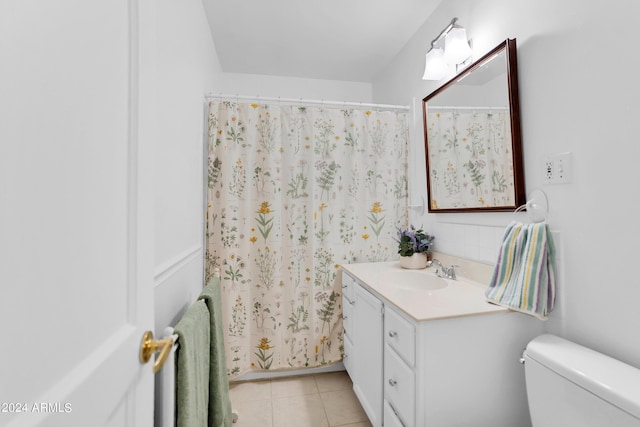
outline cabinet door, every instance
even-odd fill
[[[394,410],[386,400],[384,403],[384,427],[405,427],[396,414]]]
[[[354,352],[355,350],[353,346],[352,337],[354,334],[354,317],[355,299],[354,295],[356,283],[347,273],[343,272],[342,279],[343,298],[342,299],[344,338],[344,352],[343,361],[345,368],[353,381],[355,375],[353,361],[355,357]]]
[[[351,337],[355,352],[355,358],[352,362],[352,366],[355,371],[354,390],[359,399],[373,426],[378,427],[382,425],[383,402],[383,314],[381,301],[361,286],[356,284],[355,291],[354,320],[353,336]]]
[[[355,368],[353,363],[355,355],[353,345],[350,339],[350,336],[345,334],[344,339],[344,350],[343,363],[348,374],[353,382],[354,378],[354,370]]]

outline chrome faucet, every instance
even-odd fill
[[[447,268],[445,268],[439,260],[433,258],[429,265],[436,265],[437,267],[435,273],[438,277],[456,280],[455,269],[460,266],[454,264]]]
[[[441,263],[438,259],[431,259],[433,260],[429,261],[428,266],[431,266],[435,264],[437,267],[437,269],[435,273],[439,276],[440,271],[444,270],[444,268]]]

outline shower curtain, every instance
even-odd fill
[[[217,267],[221,270],[227,367],[230,379],[251,371],[282,370],[315,367],[340,361],[343,353],[341,290],[336,280],[340,263],[393,260],[397,254],[396,228],[407,224],[407,160],[408,126],[406,113],[353,109],[238,102],[217,100],[209,102],[208,135],[208,200],[206,224],[206,269],[209,277]]]
[[[513,158],[509,117],[508,112],[501,110],[494,111],[459,110],[455,111],[429,112],[427,116],[427,130],[429,137],[430,186],[432,207],[476,207],[507,206],[515,204],[514,193]]]

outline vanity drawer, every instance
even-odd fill
[[[349,301],[353,302],[355,297],[355,287],[357,284],[356,280],[347,273],[343,271],[342,276],[342,288],[343,296],[349,300]]]
[[[387,305],[385,313],[385,323],[384,332],[385,342],[393,348],[410,366],[414,366],[415,362],[415,326],[406,320]]]
[[[395,352],[391,347],[385,344],[384,361],[384,397],[395,410],[398,416],[406,427],[413,427],[415,424],[415,376],[414,372]]]

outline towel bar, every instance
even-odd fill
[[[523,205],[519,206],[513,213],[514,219],[518,212],[526,211],[530,221],[533,223],[547,222],[548,218],[548,199],[545,193],[541,190],[535,189],[529,194],[527,202]]]

